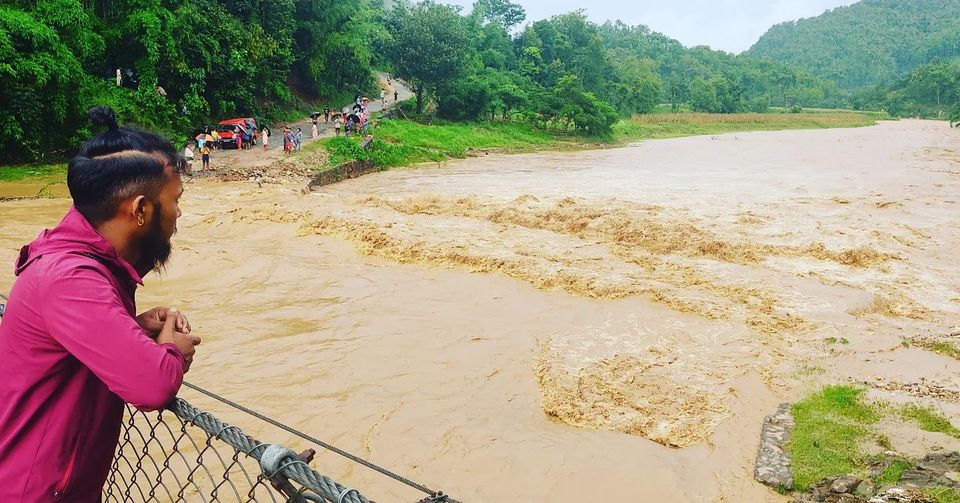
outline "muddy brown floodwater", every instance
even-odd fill
[[[466,501],[784,501],[751,479],[761,419],[782,401],[793,400],[824,383],[871,380],[910,382],[922,377],[958,389],[956,361],[900,345],[904,337],[948,332],[960,323],[960,134],[941,122],[901,121],[860,129],[728,134],[649,142],[613,150],[485,157],[366,176],[303,194],[300,186],[202,182],[188,184],[173,260],[165,277],[150,276],[139,306],[174,305],[187,313],[204,341],[188,379]],[[12,265],[18,247],[60,219],[67,201],[50,199],[0,203],[0,258]],[[412,501],[418,494],[328,455],[320,455],[314,467],[380,501]],[[183,396],[264,439],[299,446],[304,444],[185,390]],[[7,291],[14,278],[0,275],[0,289]],[[827,345],[830,336],[850,344]]]

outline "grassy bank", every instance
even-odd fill
[[[47,164],[43,165],[13,166],[0,167],[0,200],[9,199],[15,199],[27,197],[60,197],[67,194],[66,181],[66,164]]]
[[[877,424],[883,419],[901,422],[926,432],[937,432],[960,439],[960,431],[934,409],[913,404],[896,406],[885,403],[872,403],[865,401],[865,389],[849,386],[828,386],[795,404],[792,409],[795,421],[795,427],[789,446],[791,452],[796,491],[804,491],[824,478],[852,474],[871,481],[878,486],[885,484],[897,484],[905,472],[915,466],[913,461],[905,458],[890,460],[880,472],[871,472],[871,464],[884,458],[864,452],[872,445],[882,451],[891,449],[890,440],[877,430]],[[960,501],[960,492],[953,489],[936,487],[924,492],[935,502],[942,503]]]
[[[868,126],[888,116],[883,114],[840,111],[817,111],[805,113],[726,114],[661,113],[635,117],[615,124],[611,138],[585,137],[562,131],[539,130],[526,123],[508,122],[447,123],[425,124],[404,120],[382,120],[379,128],[372,133],[376,139],[371,149],[365,151],[359,148],[360,137],[355,137],[349,141],[342,137],[322,140],[318,145],[330,152],[328,166],[335,166],[344,162],[359,160],[368,161],[381,168],[405,166],[423,162],[438,162],[453,158],[462,158],[477,150],[510,153],[555,149],[584,149],[628,143],[645,139],[677,137],[743,131],[761,131],[799,129],[815,129]]]
[[[18,181],[28,179],[34,179],[39,180],[43,179],[60,180],[65,180],[67,164],[47,164],[44,165],[10,166],[0,167],[0,182],[7,182]]]
[[[383,120],[373,134],[376,139],[371,149],[365,151],[359,147],[360,137],[355,135],[349,140],[341,136],[322,140],[311,146],[325,148],[329,153],[329,165],[333,166],[353,160],[364,160],[384,168],[410,165],[425,162],[438,162],[452,158],[464,158],[474,150],[500,150],[506,152],[516,152],[538,150],[559,147],[561,143],[576,145],[584,143],[585,139],[558,135],[535,129],[527,124],[503,122],[447,123],[430,125],[404,120]]]
[[[360,138],[327,138],[306,145],[305,150],[324,148],[329,154],[326,165],[318,168],[328,169],[346,162],[358,160],[367,161],[382,169],[466,157],[475,151],[513,153],[546,150],[570,150],[595,148],[654,138],[664,138],[743,131],[833,128],[867,126],[887,116],[881,114],[840,111],[814,111],[797,114],[789,113],[737,114],[657,113],[622,121],[614,126],[612,136],[607,138],[585,137],[563,131],[536,129],[528,123],[510,122],[442,123],[426,124],[405,120],[381,120],[379,128],[373,131],[376,140],[368,151],[359,147]],[[29,179],[61,181],[65,178],[65,164],[53,165],[0,167],[0,182]]]
[[[890,119],[886,114],[870,112],[828,111],[812,111],[801,113],[754,113],[732,114],[670,113],[637,116],[627,121],[622,121],[614,126],[614,137],[619,141],[634,141],[651,138],[665,138],[733,132],[839,128],[859,127],[873,125],[877,120]]]

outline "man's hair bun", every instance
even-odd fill
[[[106,105],[100,105],[92,108],[88,111],[88,115],[94,126],[101,127],[105,127],[109,130],[113,131],[119,128],[115,113],[112,108]]]

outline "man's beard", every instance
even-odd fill
[[[162,209],[158,202],[154,204],[155,210],[148,230],[140,242],[140,258],[137,269],[142,275],[152,271],[162,272],[172,252],[172,245],[169,239],[165,237],[162,229],[161,220]]]

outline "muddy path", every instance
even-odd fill
[[[282,160],[287,154],[283,150],[282,130],[285,125],[295,130],[299,127],[303,133],[303,146],[317,140],[311,137],[312,120],[309,116],[293,122],[269,125],[273,135],[266,151],[260,143],[248,150],[225,149],[214,152],[211,156],[212,175],[217,176],[229,172],[234,172],[233,178],[241,178],[245,172],[258,173]],[[387,110],[394,105],[393,92],[397,92],[399,102],[408,99],[414,95],[402,82],[389,78],[386,74],[378,73],[379,86],[388,97],[385,101]],[[319,135],[317,139],[333,136],[335,134],[333,121],[324,121],[321,116],[318,123]],[[379,96],[370,96],[371,100],[367,108],[373,113],[378,113],[384,110],[383,103],[379,100]],[[199,178],[203,176],[199,171],[199,161],[194,163]],[[301,154],[289,154],[295,156]]]

